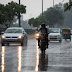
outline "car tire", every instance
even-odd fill
[[[23,42],[21,42],[21,46],[23,46]]]
[[[2,46],[5,46],[5,43],[1,43]]]
[[[59,40],[60,44],[62,41],[63,40]]]

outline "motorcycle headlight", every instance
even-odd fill
[[[19,39],[23,38],[21,37],[23,36],[18,36]]]
[[[2,38],[6,38],[3,34]]]
[[[39,32],[38,34],[37,32],[36,36],[40,36]]]

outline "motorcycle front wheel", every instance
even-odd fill
[[[42,43],[41,46],[41,52],[44,53],[45,53],[46,47],[45,48],[45,43]]]

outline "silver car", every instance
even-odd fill
[[[61,42],[62,41],[62,37],[60,28],[49,28],[49,38],[48,36],[49,41],[57,41]]]
[[[8,43],[9,44],[11,42],[21,43],[22,46],[24,42],[24,38],[26,37],[27,39],[27,34],[23,28],[19,27],[9,27],[11,28],[7,28],[1,38],[1,44],[4,45],[6,44],[4,43]]]

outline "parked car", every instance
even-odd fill
[[[1,44],[4,45],[6,44],[4,43],[8,43],[9,44],[11,42],[21,43],[22,47],[24,43],[24,39],[28,38],[27,37],[27,34],[23,28],[19,27],[9,27],[11,28],[7,28],[4,33],[5,34],[2,34],[1,40]]]
[[[48,37],[49,41],[57,41],[61,42],[62,41],[62,37],[60,28],[49,28],[49,36]]]

